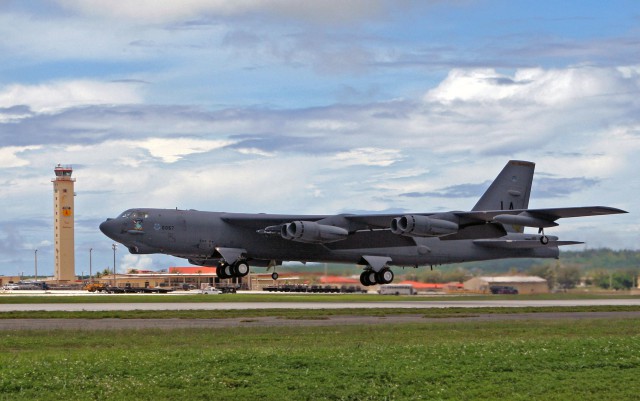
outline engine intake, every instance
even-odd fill
[[[349,234],[348,231],[342,228],[334,226],[320,224],[315,222],[303,221],[294,221],[290,223],[284,224],[281,229],[281,236],[285,239],[299,242],[317,244],[334,242],[342,240],[347,238]]]
[[[459,228],[458,224],[445,220],[431,218],[426,216],[416,215],[405,215],[405,216],[394,218],[391,223],[391,230],[394,234],[415,237],[429,237],[446,235],[456,233]]]

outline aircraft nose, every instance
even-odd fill
[[[108,237],[112,239],[115,239],[116,229],[117,224],[114,220],[110,218],[100,224],[99,227],[100,231]]]

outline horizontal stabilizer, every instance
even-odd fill
[[[521,240],[499,239],[479,239],[473,241],[474,244],[479,246],[493,248],[518,249],[529,249],[547,247],[555,247],[559,246],[583,244],[583,242],[575,241],[566,241],[550,240],[547,244],[543,244],[538,240]]]

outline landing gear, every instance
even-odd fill
[[[542,234],[539,240],[540,240],[541,244],[546,245],[549,243],[549,238],[544,234],[544,230],[543,228],[539,228],[538,234]]]
[[[277,280],[279,276],[277,272],[273,272],[271,275],[271,276],[273,280]]]
[[[392,282],[394,278],[394,273],[388,268],[384,268],[377,272],[376,272],[371,269],[368,269],[362,272],[360,276],[360,281],[363,286],[369,286],[379,284],[388,284]]]
[[[250,270],[249,266],[246,262],[242,261],[234,263],[232,269],[235,277],[242,277],[246,276],[249,272]]]
[[[231,265],[224,263],[219,264],[216,268],[216,275],[221,279],[237,278],[246,276],[250,272],[250,267],[246,261],[238,261]]]

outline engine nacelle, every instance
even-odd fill
[[[458,224],[445,220],[431,218],[426,216],[416,215],[405,215],[405,216],[394,218],[391,223],[391,231],[395,234],[416,237],[429,237],[446,235],[456,233],[459,228]]]
[[[281,236],[285,239],[299,242],[316,244],[334,242],[342,240],[347,238],[349,234],[348,231],[342,228],[334,226],[320,224],[315,222],[303,221],[296,221],[282,225]]]

